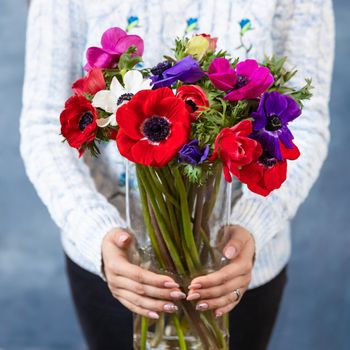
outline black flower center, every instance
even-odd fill
[[[164,140],[169,136],[170,132],[170,128],[171,124],[170,123],[165,117],[159,116],[153,116],[147,119],[146,119],[143,125],[143,129],[142,131],[145,137],[150,141],[156,143],[158,143]]]
[[[151,69],[151,73],[156,76],[160,76],[166,70],[172,67],[172,63],[169,61],[166,61],[159,63]]]
[[[238,89],[248,84],[249,81],[247,76],[239,74],[237,76],[237,81],[235,85],[235,88]]]
[[[85,112],[81,117],[79,121],[79,129],[82,131],[84,131],[88,125],[92,123],[94,118],[91,112]]]
[[[118,98],[117,103],[118,106],[122,104],[122,103],[126,101],[130,101],[134,95],[133,93],[125,93],[123,94]]]
[[[198,107],[193,100],[188,99],[188,100],[185,101],[186,104],[190,106],[193,112],[197,111],[198,109]]]
[[[266,167],[271,167],[275,165],[277,161],[275,157],[274,157],[269,153],[266,151],[265,150],[261,156],[260,155],[259,162]]]
[[[279,116],[275,115],[272,115],[267,118],[266,130],[270,131],[274,131],[279,130],[282,126],[283,125],[281,120]]]

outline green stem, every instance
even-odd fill
[[[182,224],[183,232],[185,240],[187,247],[191,253],[194,263],[197,268],[201,268],[200,260],[198,252],[193,235],[190,215],[188,206],[186,190],[183,182],[182,177],[178,169],[174,167],[173,172],[175,179],[175,185],[177,188],[180,198],[181,208]]]
[[[177,272],[181,274],[181,275],[185,274],[185,270],[179,255],[168,231],[168,228],[164,221],[164,217],[165,213],[158,207],[158,203],[157,199],[160,200],[159,195],[156,188],[154,188],[153,184],[149,182],[148,178],[143,171],[145,169],[137,164],[138,169],[142,175],[140,177],[142,181],[144,186],[148,189],[149,196],[148,197],[150,201],[158,224],[164,240],[167,247],[169,251],[171,257],[176,267]]]
[[[162,258],[164,259],[165,263],[162,267],[169,271],[173,273],[176,273],[176,268],[169,254],[169,252],[165,243],[162,235],[160,231],[159,226],[156,219],[153,211],[151,207],[150,211],[151,221],[153,225],[157,241],[159,245],[160,249],[162,253]]]
[[[195,206],[194,217],[193,234],[198,247],[199,247],[200,232],[202,223],[203,206],[204,192],[204,186],[201,186],[200,188],[195,191],[194,191],[196,195],[196,202]]]
[[[180,350],[187,350],[187,347],[183,331],[177,315],[176,314],[172,314],[172,318],[176,329],[179,343]]]
[[[164,266],[164,261],[162,257],[162,256],[166,255],[164,251],[162,252],[158,244],[158,241],[151,221],[151,217],[148,204],[147,198],[147,194],[142,180],[142,176],[139,169],[137,169],[136,173],[138,181],[141,203],[142,210],[145,223],[151,242],[153,248],[157,259],[160,264]]]
[[[143,316],[141,318],[141,329],[140,350],[147,350],[147,339],[148,325],[149,319]]]

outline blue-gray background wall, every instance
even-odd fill
[[[26,7],[23,0],[0,0],[0,220],[0,349],[12,350],[19,349],[84,349],[84,345],[70,299],[65,275],[58,230],[52,222],[25,175],[18,149],[18,118],[20,111],[21,87],[22,82]],[[289,280],[281,311],[271,345],[270,350],[350,350],[350,235],[349,231],[350,203],[350,168],[349,157],[350,115],[349,111],[350,91],[349,87],[350,75],[349,61],[350,53],[350,0],[335,0],[337,42],[333,89],[331,105],[332,117],[331,129],[332,135],[329,156],[324,166],[320,177],[307,200],[300,209],[293,225],[293,256],[289,266]]]

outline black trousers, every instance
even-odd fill
[[[132,314],[112,296],[105,282],[97,276],[81,268],[67,257],[65,262],[72,294],[78,317],[87,343],[90,350],[132,350]],[[287,277],[285,267],[282,272],[271,281],[264,285],[246,292],[241,301],[230,314],[230,350],[266,350],[274,326]]]

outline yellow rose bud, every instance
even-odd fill
[[[200,61],[208,49],[209,47],[209,43],[208,39],[200,35],[198,35],[191,38],[188,43],[186,53],[193,56],[193,57],[199,61]]]

